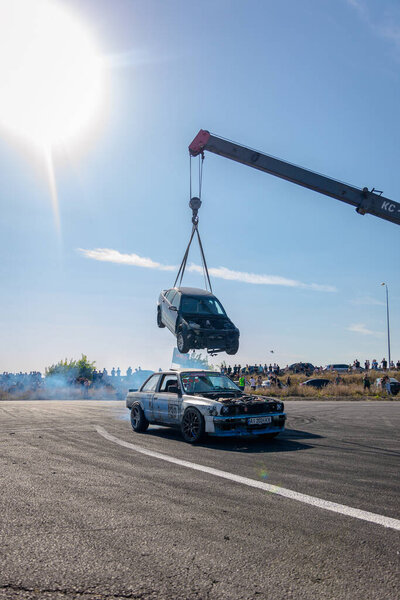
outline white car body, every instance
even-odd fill
[[[196,408],[204,419],[205,433],[218,436],[255,436],[265,434],[277,434],[283,430],[286,418],[283,403],[273,398],[244,394],[232,381],[232,396],[227,397],[224,391],[220,393],[221,398],[210,398],[201,394],[185,393],[185,386],[184,381],[190,377],[199,381],[203,378],[221,376],[221,373],[197,370],[182,370],[155,373],[145,382],[139,391],[129,391],[126,398],[127,408],[132,409],[132,405],[139,404],[148,423],[180,428],[184,413],[189,408]],[[219,392],[207,392],[217,396]],[[178,382],[177,391],[174,382]]]

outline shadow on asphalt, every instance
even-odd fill
[[[249,453],[269,453],[290,452],[311,449],[313,445],[297,441],[303,439],[307,440],[312,439],[321,438],[322,436],[299,430],[287,429],[276,438],[271,440],[260,438],[222,438],[207,436],[204,441],[196,446],[225,451],[231,451]],[[156,428],[150,427],[146,434],[155,437],[179,441],[183,442],[180,430],[159,426]]]

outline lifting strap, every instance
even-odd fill
[[[179,268],[177,276],[174,285],[175,288],[179,278],[179,288],[181,285],[185,270],[190,249],[192,243],[196,233],[200,251],[206,290],[208,285],[210,292],[212,292],[212,288],[206,260],[203,247],[198,228],[198,211],[201,205],[202,178],[203,172],[204,153],[202,153],[199,162],[199,197],[192,197],[191,156],[190,159],[190,200],[189,205],[192,210],[192,222],[193,226],[189,242],[184,254],[182,262]]]
[[[197,237],[201,256],[205,280],[206,290],[208,285],[210,292],[212,292],[212,287],[208,270],[207,264],[201,239],[198,228],[198,221],[193,224],[192,230],[189,242],[187,247],[181,264],[179,268],[177,276],[173,287],[176,287],[179,278],[179,288],[181,285],[186,266],[190,248],[195,234],[197,234]]]

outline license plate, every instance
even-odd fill
[[[269,416],[265,416],[267,417],[258,417],[250,418],[248,419],[248,423],[249,425],[260,424],[268,424],[272,422],[272,418]]]

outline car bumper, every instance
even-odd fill
[[[188,339],[194,348],[205,348],[217,350],[223,350],[233,346],[237,341],[239,337],[239,334],[235,332],[227,330],[220,330],[196,329],[198,330],[193,330],[188,333]]]
[[[222,437],[230,437],[234,436],[245,437],[253,437],[270,433],[278,433],[284,430],[286,415],[284,412],[277,414],[255,415],[246,415],[223,417],[225,416],[206,417],[206,432],[211,435]],[[271,418],[271,423],[251,423],[249,419],[258,418]]]

